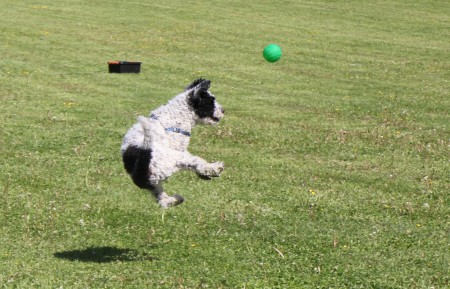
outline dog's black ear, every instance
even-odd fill
[[[207,91],[210,87],[211,81],[207,80],[203,80],[198,86],[200,90]]]
[[[205,95],[209,95],[208,92],[207,92],[210,86],[211,81],[203,79],[199,79],[197,84],[191,88],[192,90],[189,95],[192,99],[199,98],[200,98]],[[196,81],[193,83],[194,84]]]
[[[188,86],[186,87],[185,91],[187,91],[195,87],[204,81],[206,80],[202,78],[200,78],[194,81]]]

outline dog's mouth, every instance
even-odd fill
[[[205,124],[214,125],[218,124],[221,119],[221,117],[211,116],[209,117],[203,118],[201,119],[201,123]]]
[[[215,109],[214,112],[207,115],[202,116],[198,119],[199,123],[214,125],[218,123],[223,118],[224,114],[224,109],[220,107],[219,107]]]
[[[219,106],[219,107],[211,118],[214,121],[212,122],[218,123],[224,115],[225,111],[222,107]]]

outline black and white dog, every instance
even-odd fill
[[[122,156],[125,168],[136,185],[141,188],[150,190],[157,199],[161,207],[165,208],[177,205],[184,201],[183,197],[179,195],[169,196],[163,189],[162,182],[179,170],[188,169],[195,171],[201,177],[207,179],[218,177],[224,168],[223,162],[209,163],[200,157],[192,155],[187,151],[192,128],[197,124],[217,124],[224,115],[224,110],[221,105],[216,102],[214,95],[209,92],[210,80],[198,79],[189,85],[184,92],[176,96],[166,104],[152,111],[149,117],[140,116],[137,123],[125,134],[121,148]]]

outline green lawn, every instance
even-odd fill
[[[0,288],[449,288],[450,165],[450,1],[339,1],[227,1],[62,0],[58,1],[2,0],[0,23]],[[169,193],[179,193],[187,199],[183,205],[163,211],[148,194],[134,186],[124,170],[120,154],[121,138],[139,115],[145,115],[174,96],[198,76],[212,79],[211,90],[226,110],[226,116],[219,126],[195,128],[189,151],[211,161],[224,161],[227,167],[220,178],[206,183],[188,171],[175,175],[165,184]],[[142,60],[141,74],[108,74],[107,60]],[[267,63],[262,56],[262,48],[272,42],[283,47],[283,57],[276,63]]]

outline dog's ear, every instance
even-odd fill
[[[189,94],[190,98],[194,99],[196,98],[200,98],[206,94],[208,94],[207,92],[210,86],[211,81],[203,79],[200,79],[193,82],[193,84],[198,81],[199,81],[196,85],[191,88],[192,90]]]
[[[211,81],[209,80],[206,80],[202,81],[199,85],[201,90],[206,91],[210,88]]]
[[[204,81],[206,80],[202,78],[200,78],[194,81],[188,86],[186,87],[185,91],[187,91],[195,87]]]

